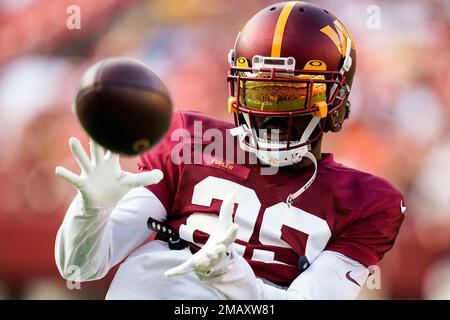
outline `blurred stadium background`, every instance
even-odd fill
[[[53,256],[54,237],[67,207],[75,193],[73,189],[54,175],[54,167],[61,164],[78,171],[70,155],[67,140],[71,135],[87,140],[71,110],[72,99],[80,76],[89,65],[104,57],[129,56],[142,60],[157,70],[167,84],[176,107],[199,110],[232,121],[226,112],[227,90],[227,54],[239,29],[256,11],[276,0],[147,0],[0,0],[0,297],[34,299],[103,299],[114,270],[104,280],[81,284],[81,289],[69,290],[57,271]],[[361,299],[450,299],[450,1],[316,0],[312,1],[332,11],[347,24],[357,44],[358,54],[357,74],[352,93],[352,114],[341,135],[326,135],[324,149],[335,153],[337,159],[349,165],[386,177],[405,193],[408,207],[407,216],[394,248],[381,263],[381,290],[364,289]],[[66,26],[69,5],[78,5],[81,10],[81,29],[69,30]],[[372,29],[367,26],[372,4],[380,7],[381,29]],[[122,158],[122,164],[128,170],[136,170],[136,158]]]

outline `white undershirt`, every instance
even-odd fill
[[[146,188],[142,187],[131,190],[116,206],[97,209],[83,209],[78,195],[72,202],[56,237],[55,250],[55,259],[59,271],[64,278],[80,282],[100,279],[105,276],[112,267],[125,259],[116,274],[110,286],[106,299],[225,299],[356,299],[368,275],[368,269],[358,262],[339,253],[330,251],[323,251],[304,272],[294,280],[289,288],[283,289],[255,276],[248,263],[233,251],[232,255],[234,266],[226,275],[206,281],[201,281],[193,274],[169,278],[163,276],[166,270],[183,262],[192,255],[188,249],[178,250],[170,250],[166,242],[158,241],[145,242],[153,232],[147,228],[147,221],[149,217],[165,222],[167,215],[165,208],[156,196]]]

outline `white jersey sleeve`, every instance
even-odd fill
[[[104,277],[111,268],[122,260],[143,243],[152,235],[152,231],[147,228],[147,221],[149,217],[162,221],[166,220],[167,213],[159,199],[145,187],[132,189],[116,206],[105,207],[98,209],[86,209],[82,207],[79,195],[73,200],[58,231],[55,246],[55,259],[59,271],[64,278],[80,281],[96,280]],[[76,274],[77,279],[72,278]]]
[[[154,241],[144,244],[153,232],[146,227],[149,216],[162,222],[167,220],[166,210],[158,198],[144,187],[131,190],[116,206],[92,210],[82,208],[79,196],[74,199],[69,208],[56,237],[55,250],[55,259],[59,271],[64,278],[79,281],[95,280],[104,277],[111,268],[125,258],[129,257],[118,271],[108,292],[107,299],[176,299],[180,298],[203,299],[355,299],[368,275],[368,269],[361,264],[339,253],[325,250],[288,288],[281,288],[256,277],[248,263],[233,250],[231,255],[235,265],[230,271],[219,277],[201,281],[193,274],[172,278],[164,278],[164,271],[183,262],[192,255],[188,249],[178,251],[170,250],[166,244],[159,241]]]
[[[365,282],[369,273],[368,269],[362,264],[339,253],[330,251],[324,251],[314,261],[309,268],[299,275],[288,288],[281,288],[263,281],[262,279],[257,279],[247,262],[241,257],[233,257],[234,263],[234,267],[227,273],[220,277],[210,279],[205,281],[229,299],[248,299],[255,300],[259,299],[270,300],[319,300],[328,299],[337,300],[356,299],[360,292],[361,288]]]

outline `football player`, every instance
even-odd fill
[[[243,27],[229,56],[230,70],[228,78],[230,93],[228,108],[234,117],[234,124],[215,119],[201,113],[182,111],[174,113],[171,128],[162,142],[140,157],[138,174],[122,172],[117,155],[104,151],[91,140],[91,161],[76,138],[69,139],[70,148],[81,169],[81,176],[59,167],[56,174],[75,185],[78,191],[57,234],[55,253],[58,269],[64,278],[85,281],[103,278],[113,266],[122,262],[111,284],[106,299],[353,299],[357,297],[369,273],[368,267],[376,264],[393,245],[404,216],[403,195],[385,180],[334,162],[333,155],[320,151],[323,132],[340,132],[350,110],[349,96],[356,67],[355,43],[343,23],[331,13],[312,4],[296,1],[277,3],[261,10]],[[189,134],[195,132],[196,122],[200,122],[205,133],[208,128],[215,128],[247,156],[243,163],[225,156],[226,148],[198,161],[188,161],[205,151],[208,145]],[[179,129],[188,133],[182,143],[184,161],[175,161],[174,150],[180,148]],[[263,174],[264,168],[278,168],[275,174]],[[147,241],[153,232],[147,225],[158,233],[155,240]],[[252,155],[259,161],[250,162]]]

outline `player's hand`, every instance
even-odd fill
[[[232,245],[237,237],[238,225],[233,222],[232,217],[234,205],[234,198],[231,193],[225,199],[222,204],[217,225],[202,248],[186,261],[179,265],[166,271],[165,274],[167,277],[187,274],[193,271],[201,280],[209,277],[217,277],[227,272],[232,266],[232,261],[230,255],[232,249]]]
[[[89,158],[79,140],[73,137],[69,139],[70,149],[81,170],[81,174],[77,175],[64,167],[58,166],[55,171],[56,175],[74,185],[81,195],[83,201],[83,205],[87,208],[98,208],[116,204],[126,194],[133,188],[154,184],[159,182],[163,177],[163,173],[159,170],[154,170],[147,172],[133,174],[133,173],[124,172],[121,168],[119,160],[119,155],[108,151],[105,155],[103,148],[96,143],[91,138],[90,145],[91,161]]]

